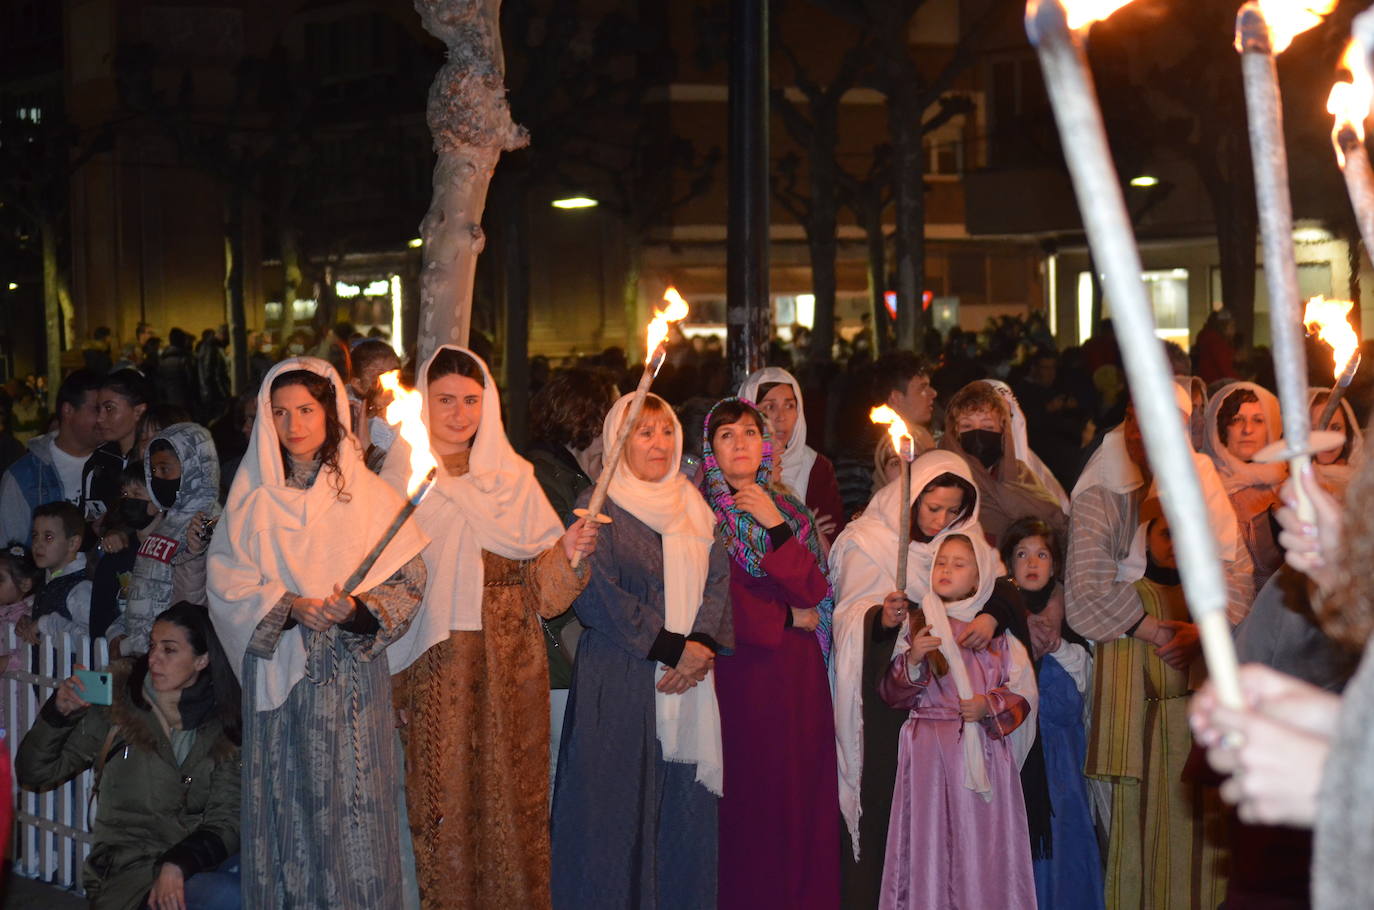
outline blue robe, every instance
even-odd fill
[[[552,897],[557,910],[671,910],[709,910],[717,905],[717,797],[695,780],[695,765],[665,762],[656,736],[655,685],[660,674],[657,661],[648,657],[664,627],[663,557],[660,535],[608,499],[603,510],[613,521],[601,529],[587,587],[573,606],[585,630],[578,643],[559,756],[552,814]],[[734,642],[729,596],[730,562],[719,542],[712,547],[705,595],[691,633],[709,636],[725,655]],[[585,506],[591,491],[586,491],[578,504]]]
[[[1052,824],[1053,846],[1051,856],[1033,861],[1037,902],[1040,907],[1058,910],[1100,910],[1105,905],[1100,857],[1083,770],[1086,756],[1086,737],[1083,721],[1084,700],[1071,676],[1051,654],[1042,659],[1038,677],[1039,695],[1039,729],[1053,810]]]

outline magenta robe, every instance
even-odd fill
[[[826,594],[826,584],[813,555],[792,536],[761,561],[767,575],[757,578],[732,562],[730,590],[736,639],[734,654],[717,659],[715,677],[721,719],[724,767],[724,794],[719,803],[719,908],[833,910],[839,906],[839,834],[838,779],[832,704],[825,666],[816,634],[787,626],[790,609],[814,607]]]
[[[1007,688],[1011,663],[1006,632],[982,652],[960,648],[973,690],[987,695],[992,713],[981,722],[986,770],[994,793],[990,803],[965,785],[958,694],[951,674],[932,681],[928,666],[918,683],[909,681],[905,654],[896,656],[878,691],[891,706],[911,711],[901,733],[896,782],[890,819],[880,902],[882,910],[979,910],[983,908],[1035,908],[1036,898],[1027,822],[1019,772],[1007,735],[1026,719],[1031,709],[1026,699]],[[952,634],[959,636],[968,624],[950,617]]]

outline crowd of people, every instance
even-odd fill
[[[419,364],[346,326],[291,345],[280,360],[257,347],[252,388],[229,397],[222,336],[171,331],[167,347],[139,338],[137,362],[103,362],[99,345],[61,382],[50,427],[7,464],[0,485],[0,616],[26,644],[54,646],[64,631],[109,639],[111,691],[92,692],[80,676],[64,680],[18,748],[19,784],[45,790],[93,767],[101,800],[83,884],[95,907],[1026,908],[1307,906],[1312,833],[1338,804],[1274,796],[1284,780],[1271,755],[1343,754],[1339,694],[1353,677],[1369,623],[1341,618],[1341,598],[1374,598],[1348,561],[1370,537],[1363,524],[1340,521],[1339,500],[1374,497],[1359,421],[1371,384],[1359,381],[1330,424],[1341,444],[1317,454],[1309,483],[1321,520],[1298,522],[1286,467],[1255,459],[1283,430],[1261,355],[1238,351],[1227,319],[1211,321],[1192,358],[1173,345],[1178,417],[1189,429],[1206,500],[1193,506],[1219,542],[1241,657],[1267,666],[1245,711],[1223,708],[1212,698],[1160,499],[1109,324],[1084,346],[1061,351],[1034,317],[926,339],[924,352],[878,351],[861,331],[828,362],[810,359],[805,332],[771,348],[770,364],[731,389],[720,345],[676,332],[654,389],[628,427],[637,372],[618,349],[556,365],[533,362],[527,445],[511,444],[487,346],[442,346]],[[410,444],[388,420],[384,372],[418,391],[436,480],[407,523],[391,525],[413,487]],[[900,415],[915,443],[909,467],[868,414],[878,404]],[[1319,720],[1270,711],[1270,701],[1297,692]],[[1325,906],[1368,885],[1354,875],[1315,893]],[[1292,723],[1306,724],[1308,753],[1274,746]],[[588,511],[598,478],[607,492],[597,515]],[[1328,393],[1311,395],[1314,422]]]

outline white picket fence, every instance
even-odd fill
[[[94,801],[88,805],[94,774],[88,770],[62,786],[44,793],[35,793],[15,787],[14,873],[80,892],[80,870],[92,846],[91,822],[96,810]],[[101,670],[110,662],[106,639],[67,634],[31,646],[17,639],[12,626],[4,631],[11,657],[0,682],[0,707],[12,760],[22,739],[38,716],[41,708],[61,681],[71,676],[74,664]]]

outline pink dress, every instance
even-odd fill
[[[878,691],[889,705],[911,712],[901,731],[896,782],[886,847],[880,906],[886,910],[980,910],[984,908],[1034,908],[1036,899],[1027,823],[1017,762],[1006,736],[1026,719],[1031,709],[1026,699],[1007,688],[1011,665],[1009,640],[1004,632],[982,653],[960,648],[974,691],[987,694],[992,713],[981,722],[986,768],[993,792],[990,803],[965,785],[958,696],[952,675],[932,680],[928,667],[914,684],[908,678],[905,653],[896,656]],[[951,617],[949,623],[956,638],[968,624]]]

